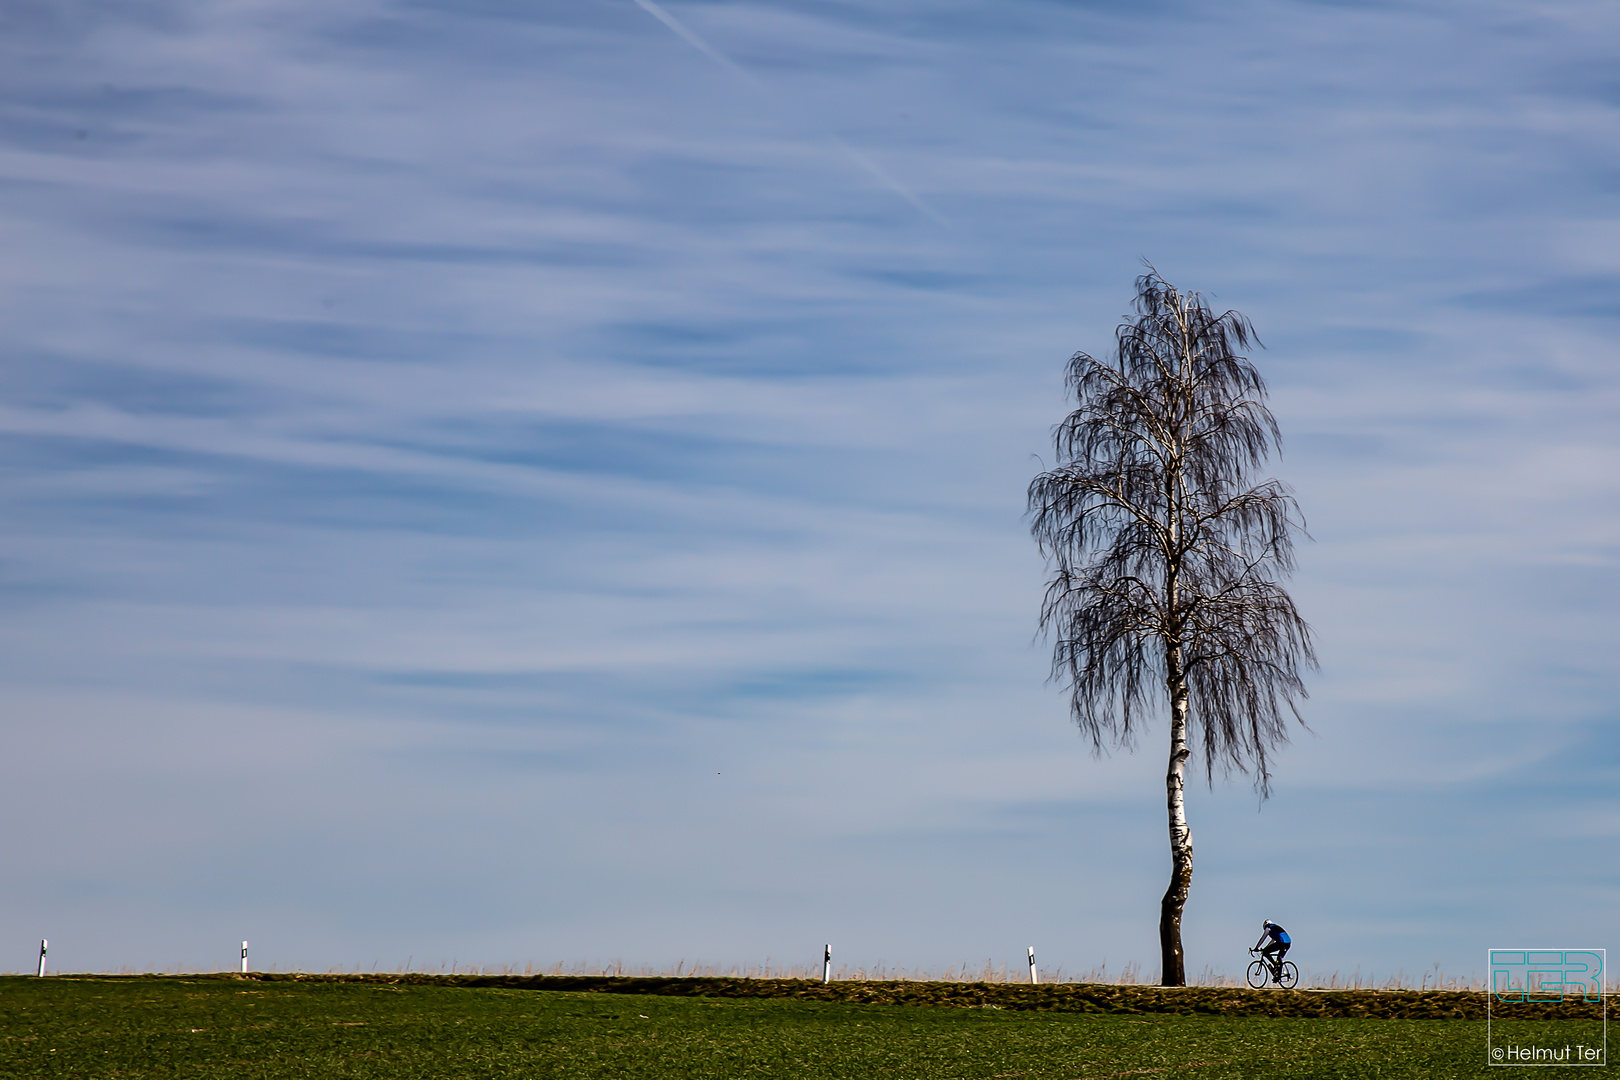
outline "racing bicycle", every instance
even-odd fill
[[[1247,981],[1249,986],[1256,989],[1261,989],[1273,982],[1284,989],[1291,989],[1297,985],[1299,974],[1296,965],[1291,961],[1272,962],[1262,955],[1247,967]],[[1260,955],[1258,950],[1252,948],[1248,951],[1253,955]]]

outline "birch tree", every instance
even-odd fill
[[[1215,771],[1251,773],[1263,799],[1270,791],[1271,752],[1288,739],[1289,717],[1300,722],[1297,701],[1308,696],[1299,671],[1316,666],[1310,631],[1279,581],[1294,569],[1292,535],[1305,527],[1289,488],[1274,479],[1250,480],[1280,443],[1280,431],[1267,406],[1264,380],[1242,351],[1259,342],[1248,319],[1233,310],[1216,316],[1201,293],[1182,294],[1150,268],[1136,283],[1135,315],[1117,328],[1115,358],[1106,362],[1079,351],[1068,362],[1067,383],[1078,405],[1054,430],[1056,462],[1027,489],[1033,536],[1053,572],[1040,610],[1040,627],[1054,641],[1052,675],[1068,687],[1072,718],[1099,753],[1109,743],[1131,750],[1145,719],[1168,706],[1169,750],[1166,789],[1172,872],[1159,912],[1163,985],[1186,985],[1180,922],[1192,881],[1193,849],[1184,796],[1187,763],[1198,751],[1212,786]]]

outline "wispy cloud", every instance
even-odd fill
[[[1201,861],[1192,962],[1220,963],[1276,887],[1252,843],[1257,820],[1314,891],[1297,902],[1322,964],[1413,966],[1404,948],[1466,970],[1482,941],[1532,908],[1585,940],[1596,919],[1563,889],[1467,871],[1520,844],[1568,854],[1600,837],[1547,834],[1570,813],[1612,810],[1610,669],[1617,580],[1615,294],[1613,11],[1603,4],[1370,7],[1244,3],[1209,16],[1137,6],[855,9],[821,5],[585,3],[533,10],[359,0],[268,8],[174,3],[163,18],[8,9],[0,44],[0,503],[0,685],[5,715],[0,804],[15,822],[5,917],[62,942],[64,964],[207,963],[208,940],[264,939],[264,957],[315,965],[438,952],[486,960],[780,956],[835,935],[848,955],[933,964],[1037,945],[1072,967],[1152,953],[1163,857],[1155,743],[1094,762],[1071,729],[1032,632],[1043,572],[1021,522],[1023,489],[1064,407],[1060,365],[1074,349],[1106,350],[1141,257],[1255,319],[1289,452],[1274,470],[1296,487],[1314,533],[1294,589],[1321,638],[1324,673],[1262,817],[1242,781],[1193,798]],[[436,892],[380,921],[372,897],[420,879],[425,867],[497,883],[483,901]],[[623,907],[591,911],[557,881],[612,882]],[[1346,904],[1367,880],[1401,883],[1373,915]],[[1033,867],[1053,886],[1009,899],[1000,883]],[[842,906],[823,884],[870,881],[861,906]],[[87,794],[45,819],[64,782]]]

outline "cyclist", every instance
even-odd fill
[[[1283,927],[1267,920],[1263,924],[1262,934],[1254,947],[1259,950],[1274,974],[1280,970],[1282,961],[1291,946],[1291,938]],[[1264,948],[1260,947],[1264,942]]]

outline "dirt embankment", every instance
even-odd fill
[[[171,976],[166,978],[225,978],[275,982],[331,982],[474,987],[695,997],[774,999],[1105,1014],[1154,1014],[1287,1017],[1356,1017],[1402,1019],[1485,1019],[1488,995],[1481,991],[1354,990],[1257,990],[1233,987],[1167,988],[1133,985],[843,981],[824,984],[813,980],[689,977],[532,976],[528,975],[387,973],[345,974],[265,973]],[[1531,1004],[1491,1002],[1491,1016],[1501,1019],[1601,1018],[1604,1004]]]

